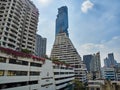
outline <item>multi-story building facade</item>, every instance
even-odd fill
[[[93,58],[93,56],[91,55],[84,55],[83,57],[83,61],[86,66],[88,72],[90,72],[90,64]]]
[[[70,66],[64,64],[60,62],[54,62],[53,65],[53,69],[55,81],[56,90],[70,90],[71,86],[73,89],[73,80],[75,79],[74,68]]]
[[[63,6],[59,8],[58,9],[58,14],[56,20],[56,35],[60,33],[61,32],[65,32],[67,36],[69,36],[68,31],[68,10],[67,6]]]
[[[88,83],[87,89],[88,88],[87,90],[120,90],[120,82],[119,81],[115,81],[103,80],[89,80]]]
[[[0,46],[13,49],[16,50],[28,49],[29,50],[34,53],[35,51],[36,32],[37,31],[38,15],[39,15],[38,10],[33,3],[29,0],[0,0]]]
[[[119,81],[120,81],[120,67],[116,67],[115,69],[116,75],[116,80]]]
[[[110,68],[104,67],[102,68],[103,72],[103,78],[109,80],[116,80],[116,73],[114,68]]]
[[[102,78],[108,80],[113,80],[120,81],[120,67],[116,67],[112,68],[114,67],[108,68],[109,67],[104,67],[100,70],[102,70]]]
[[[46,45],[47,39],[40,36],[41,35],[36,34],[36,43],[35,52],[37,56],[41,57],[45,57],[46,53]]]
[[[95,54],[93,54],[93,58],[90,64],[90,68],[91,67],[90,69],[93,77],[94,78],[98,79],[101,78],[101,69],[100,56],[100,52],[99,52]]]
[[[71,65],[75,67],[74,71],[75,69],[75,78],[81,80],[79,81],[85,82],[86,80],[86,69],[85,64],[83,64],[82,60],[81,62],[81,57],[79,55],[77,51],[74,47],[71,41],[67,35],[65,34],[67,33],[60,33],[56,36],[52,51],[51,52],[51,59],[58,59],[58,60],[66,63]]]
[[[0,90],[63,90],[63,88],[67,88],[68,85],[72,85],[72,81],[74,80],[74,68],[65,64],[59,62],[55,62],[53,63],[52,61],[42,58],[32,55],[23,53],[16,51],[15,51],[11,49],[0,47]]]
[[[83,61],[86,65],[88,71],[88,75],[90,78],[88,79],[97,79],[101,78],[101,67],[100,56],[100,52],[97,53],[92,55],[93,54],[89,55],[84,55],[83,57]]]
[[[105,87],[105,81],[103,80],[88,80],[88,87],[87,85],[88,90],[106,90]]]
[[[66,63],[71,65],[75,67],[75,78],[81,80],[79,81],[85,82],[86,80],[86,68],[84,63],[83,65],[83,61],[82,63],[81,58],[77,51],[74,47],[70,39],[69,38],[68,29],[67,31],[68,27],[68,10],[66,6],[64,6],[58,9],[58,13],[56,21],[56,35],[55,40],[52,51],[51,52],[51,59],[58,59],[58,60]]]
[[[113,53],[109,53],[108,55],[108,59],[107,56],[104,60],[104,63],[105,67],[111,68],[109,67],[115,67],[117,64],[116,60],[114,58],[114,54]]]

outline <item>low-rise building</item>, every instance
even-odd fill
[[[103,70],[103,78],[109,80],[116,80],[116,76],[115,69],[113,68],[109,68],[105,67],[101,70]]]
[[[64,90],[68,88],[73,85],[73,81],[75,78],[74,70],[73,67],[72,67],[68,65],[66,65],[60,62],[54,62],[53,64],[53,68],[54,76],[55,80],[56,90]]]
[[[116,75],[116,80],[119,81],[120,81],[120,67],[116,67],[115,69]]]
[[[88,90],[104,90],[104,86],[105,84],[104,80],[89,80],[88,83]]]
[[[66,64],[58,65],[49,60],[32,55],[23,53],[6,48],[0,47],[0,90],[64,90],[61,88],[65,88],[67,85],[72,84],[71,82],[74,78],[74,72],[73,68],[67,65],[68,66],[64,65]],[[56,68],[57,67],[59,68]]]
[[[88,83],[87,90],[120,90],[120,82],[118,81],[102,80],[89,80]]]

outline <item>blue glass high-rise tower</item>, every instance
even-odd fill
[[[67,36],[69,36],[68,31],[68,10],[67,6],[63,6],[59,8],[58,7],[58,12],[56,20],[56,35],[62,32],[66,33]]]
[[[115,59],[114,58],[114,54],[113,53],[109,53],[108,56],[108,58],[105,58],[104,61],[104,65],[107,67],[114,67],[117,63]]]

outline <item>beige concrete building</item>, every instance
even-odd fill
[[[52,51],[51,52],[51,58],[53,59],[57,59],[71,65],[75,67],[75,78],[81,80],[79,81],[85,82],[86,80],[86,68],[82,61],[81,62],[81,58],[78,53],[74,46],[69,38],[66,34],[67,33],[60,33],[56,36]]]
[[[87,90],[120,90],[120,82],[118,81],[114,81],[100,80],[90,80],[89,79],[88,84]]]
[[[33,3],[29,0],[0,0],[0,46],[13,49],[16,50],[27,49],[33,52],[35,52],[35,42],[36,38],[35,37],[37,29],[38,18],[39,12],[38,14],[38,10]]]

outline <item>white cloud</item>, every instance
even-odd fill
[[[108,53],[114,53],[114,56],[117,61],[120,62],[120,45],[119,47],[120,43],[120,36],[116,36],[111,39],[112,40],[101,42],[103,43],[96,44],[92,43],[88,43],[84,44],[79,47],[79,52],[81,56],[90,54],[97,53],[99,51],[100,51],[101,59],[101,63],[103,67],[104,63],[104,60],[103,62],[104,58],[106,58]]]
[[[37,0],[42,4],[50,4],[52,0]]]
[[[80,46],[86,50],[91,50],[91,49],[96,51],[98,48],[104,48],[104,45],[100,44],[86,43],[88,44],[81,45],[83,46]]]
[[[81,10],[83,13],[87,13],[89,9],[92,9],[94,5],[90,0],[86,0],[82,3]]]
[[[53,0],[35,0],[33,1],[39,3],[41,5],[39,6],[44,6],[42,7],[50,5]],[[34,0],[32,0],[30,0],[32,1]]]

